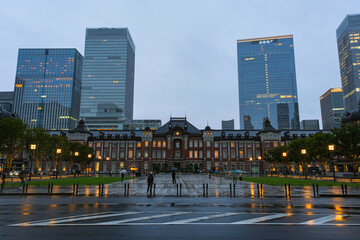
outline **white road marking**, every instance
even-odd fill
[[[343,218],[347,217],[347,215],[335,214],[331,214],[333,215],[330,215],[323,217],[307,221],[301,223],[299,224],[312,225],[321,225],[328,222],[336,220],[341,220]]]
[[[59,220],[72,218],[75,216],[71,216],[69,217],[65,217],[55,218],[43,220],[34,221],[17,224],[13,224],[7,226],[28,226],[30,224],[38,223],[42,222],[46,222]],[[88,216],[101,215],[109,213],[112,213],[110,212],[103,212],[101,213],[96,213],[88,214],[78,215],[75,217],[83,217]]]
[[[230,223],[231,224],[254,224],[260,222],[271,220],[288,216],[290,216],[293,214],[274,214],[276,215],[272,215],[260,217],[246,220],[239,221]]]
[[[221,214],[207,216],[194,218],[193,218],[181,220],[177,221],[169,222],[162,223],[165,224],[185,224],[189,223],[194,222],[205,220],[208,220],[223,217],[231,216],[241,214],[239,213],[225,213]]]
[[[126,219],[122,220],[114,221],[104,222],[93,224],[96,225],[116,225],[124,223],[132,222],[137,221],[148,220],[156,218],[159,218],[173,216],[187,214],[189,214],[189,212],[177,212],[175,213],[163,214],[151,216],[142,217]]]
[[[136,214],[140,212],[123,212],[121,213],[120,213],[97,215],[81,217],[77,217],[73,218],[70,217],[66,219],[58,220],[53,220],[45,221],[37,223],[32,223],[31,226],[50,226],[59,224],[63,223],[67,223],[77,221],[88,220],[104,218],[108,217],[123,216],[125,215]]]

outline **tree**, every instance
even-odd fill
[[[0,152],[6,156],[6,163],[7,171],[11,171],[13,161],[18,154],[21,154],[24,149],[26,141],[26,132],[28,128],[26,124],[20,119],[14,118],[2,118],[0,121]]]
[[[319,132],[314,135],[308,139],[308,153],[310,157],[314,162],[318,162],[322,167],[324,176],[325,174],[326,165],[328,165],[331,160],[332,153],[329,149],[329,145],[330,145],[334,144],[335,140],[334,135],[331,133],[325,133]]]
[[[87,146],[83,144],[76,142],[69,142],[69,146],[70,154],[68,160],[70,162],[71,168],[73,167],[75,163],[81,164],[79,165],[83,168],[85,168],[89,164],[94,161],[94,155],[93,148]]]
[[[307,165],[310,161],[310,157],[307,153],[307,149],[309,144],[309,140],[304,138],[302,139],[297,139],[290,142],[288,146],[288,159],[296,163],[301,166],[306,179],[307,179]],[[305,154],[302,153],[303,150],[306,150]]]
[[[283,152],[287,152],[287,147],[285,146],[281,146],[274,148],[270,149],[265,152],[265,158],[264,160],[272,164],[276,171],[278,167],[278,164],[284,164],[286,168],[287,172],[289,168],[289,162],[287,158],[283,156]]]
[[[26,133],[26,144],[25,148],[26,150],[29,154],[30,158],[34,158],[35,160],[35,169],[37,170],[39,167],[40,162],[42,162],[44,158],[48,157],[49,149],[49,144],[50,136],[48,131],[42,128],[36,128],[32,129],[28,129]],[[36,144],[36,149],[31,151],[30,147],[32,144]]]
[[[360,153],[360,126],[355,124],[343,124],[340,128],[332,130],[332,131],[335,136],[335,147],[336,153],[337,153],[341,156],[343,156],[349,160],[351,162],[354,175],[355,177],[358,168]]]

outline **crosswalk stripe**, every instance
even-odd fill
[[[190,212],[175,212],[177,213],[163,214],[151,216],[141,217],[127,219],[115,221],[111,221],[107,222],[96,223],[95,225],[116,225],[124,223],[132,222],[137,221],[148,220],[158,218],[173,216],[180,215],[188,214]]]
[[[231,216],[240,214],[238,213],[223,213],[225,214],[221,214],[206,216],[200,217],[187,219],[176,221],[170,222],[166,222],[162,224],[184,224],[194,222],[205,220],[215,219],[216,218]]]
[[[323,217],[307,221],[301,223],[299,224],[312,225],[319,225],[332,221],[336,220],[340,220],[348,216],[346,215],[337,214],[333,214],[331,215],[330,215]]]
[[[293,214],[274,214],[276,215],[272,215],[260,217],[246,220],[244,220],[230,223],[233,224],[252,224],[265,221],[271,220],[288,216],[290,216]]]
[[[70,217],[62,217],[49,219],[43,220],[34,221],[17,224],[13,224],[7,226],[26,226],[31,224],[32,225],[36,223],[46,222],[60,220],[72,218],[72,216]],[[107,213],[111,213],[109,212],[103,212],[101,213],[95,213],[89,214],[77,215],[77,217],[93,216],[98,215],[102,215]]]
[[[98,215],[82,217],[71,218],[60,220],[51,220],[43,222],[31,224],[33,226],[43,226],[54,225],[63,223],[67,223],[77,221],[88,220],[104,218],[109,217],[121,216],[133,214],[137,214],[139,212],[124,212],[122,213],[116,213],[112,214]]]

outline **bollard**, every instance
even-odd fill
[[[291,196],[291,191],[290,184],[288,184],[288,193],[289,199]]]
[[[124,184],[124,196],[126,196],[127,188],[127,186],[125,182]]]
[[[127,183],[127,196],[129,196],[129,187],[130,189],[129,183]]]
[[[100,181],[98,187],[99,191],[98,189],[99,195],[98,195],[100,198],[101,194],[101,184]]]
[[[230,197],[232,197],[232,186],[231,182],[229,186],[230,188]]]
[[[73,185],[73,193],[71,194],[75,195],[75,182]]]
[[[313,193],[314,197],[316,197],[315,186],[315,184],[312,184],[313,189]]]
[[[258,183],[257,186],[258,198],[260,196],[260,192],[259,185]]]
[[[208,183],[206,183],[206,197],[208,197]]]
[[[316,185],[316,192],[318,198],[319,196],[319,187],[317,183]]]
[[[78,196],[78,190],[79,184],[77,182],[76,187],[76,196]]]
[[[180,183],[180,197],[182,194],[182,183]]]
[[[179,194],[178,183],[176,184],[177,192],[177,197]]]
[[[264,195],[263,188],[263,184],[260,184],[261,190],[262,191],[260,192],[262,197]]]
[[[102,190],[101,195],[104,196],[104,183],[102,183]]]
[[[154,188],[153,196],[155,196],[156,184],[155,183],[153,184]]]
[[[50,192],[50,183],[48,183],[48,195]]]
[[[345,195],[344,184],[341,184],[342,192],[343,195]]]
[[[23,184],[22,188],[22,192],[24,195],[25,191],[25,188],[26,184]]]
[[[53,183],[51,183],[50,190],[51,195],[53,192]]]
[[[205,197],[205,183],[203,183],[203,197]]]
[[[287,186],[288,185],[284,184],[284,189],[285,197],[287,198],[288,197],[287,190]]]
[[[235,186],[235,182],[233,185],[233,195],[235,198],[235,188],[236,190]]]
[[[28,191],[28,183],[26,183],[25,192],[26,195]]]
[[[344,184],[345,190],[345,195],[348,195],[347,186],[347,184]]]

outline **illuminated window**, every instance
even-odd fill
[[[166,147],[166,142],[167,141],[163,140],[162,145],[162,147]]]
[[[133,158],[133,151],[131,150],[129,150],[128,154],[129,158]]]
[[[96,146],[98,147],[101,147],[101,143],[99,142],[98,141]]]
[[[158,147],[161,147],[161,143],[163,142],[159,141],[158,142]]]
[[[153,141],[153,147],[156,147],[156,141]]]
[[[141,145],[141,142],[138,142],[137,144],[137,148],[138,146],[140,149]]]
[[[194,151],[194,158],[198,158],[198,151]]]
[[[145,147],[148,147],[149,142],[147,141],[145,141]]]
[[[233,149],[235,147],[235,143],[234,142],[230,142],[232,143],[230,144]]]
[[[189,158],[193,158],[193,151],[191,149],[189,152]]]
[[[219,151],[217,150],[214,152],[215,158],[219,158]]]

